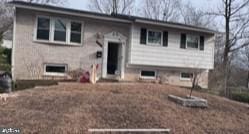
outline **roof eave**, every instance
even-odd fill
[[[107,16],[93,15],[92,15],[84,13],[79,13],[67,11],[58,10],[47,8],[41,7],[37,7],[26,5],[22,5],[13,3],[9,3],[15,6],[16,8],[20,8],[33,10],[40,11],[49,12],[61,14],[76,16],[79,17],[77,16],[83,17],[95,19],[101,20],[105,20],[117,22],[126,23],[131,23],[134,22],[130,20],[118,19],[120,18],[115,18],[111,16],[105,15]]]
[[[209,34],[215,34],[218,32],[211,30],[205,29],[194,27],[187,26],[174,24],[165,23],[153,21],[146,20],[140,19],[136,19],[135,22],[140,23],[155,25],[168,27],[172,28],[181,29],[193,31],[206,33]]]
[[[203,28],[196,27],[194,26],[190,26],[182,24],[176,24],[164,22],[157,21],[144,19],[133,17],[128,18],[130,19],[120,17],[120,18],[110,15],[103,14],[90,12],[77,10],[64,8],[58,7],[48,6],[44,6],[36,4],[33,4],[21,2],[12,2],[8,3],[18,8],[28,9],[32,10],[48,12],[56,13],[61,14],[76,16],[90,18],[100,20],[104,20],[117,22],[124,23],[128,23],[128,24],[136,22],[139,23],[143,23],[148,24],[161,26],[179,29],[188,30],[192,31],[201,32],[209,34],[216,34],[217,32],[215,31]]]

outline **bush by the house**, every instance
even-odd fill
[[[239,93],[241,92],[234,92],[236,93],[232,93],[231,98],[234,100],[246,103],[249,103],[249,93],[243,92]]]

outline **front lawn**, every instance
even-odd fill
[[[80,133],[86,134],[89,128],[170,128],[172,133],[194,133],[198,134],[209,133],[249,133],[249,109],[247,105],[232,101],[208,94],[194,92],[194,95],[207,99],[210,106],[206,109],[193,109],[180,106],[168,100],[168,94],[181,95],[187,95],[189,90],[182,88],[172,86],[153,84],[131,83],[102,83],[94,85],[86,84],[74,84],[63,84],[46,88],[32,89],[15,92],[18,96],[12,98],[8,98],[6,102],[0,101],[0,127],[11,127],[20,128],[23,133]]]

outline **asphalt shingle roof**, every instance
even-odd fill
[[[180,23],[172,22],[165,21],[152,19],[141,17],[129,15],[117,14],[106,14],[94,12],[82,10],[73,9],[69,8],[55,6],[51,5],[43,4],[39,4],[27,2],[19,1],[11,1],[13,2],[8,2],[13,5],[28,6],[39,8],[50,9],[59,11],[63,11],[75,13],[85,14],[97,16],[113,18],[119,19],[126,20],[133,22],[134,22],[137,20],[141,20],[146,21],[159,23],[171,25],[184,27],[189,28],[193,28],[197,30],[204,31],[210,33],[214,33],[218,32],[210,29],[189,25],[184,24]]]

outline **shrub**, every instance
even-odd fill
[[[84,74],[85,70],[81,69],[78,69],[74,70],[70,71],[69,70],[68,75],[71,76],[72,80],[76,80],[79,81],[80,77]]]
[[[231,96],[232,99],[237,101],[242,102],[249,103],[249,93],[242,93],[234,92],[236,93],[232,93]]]

